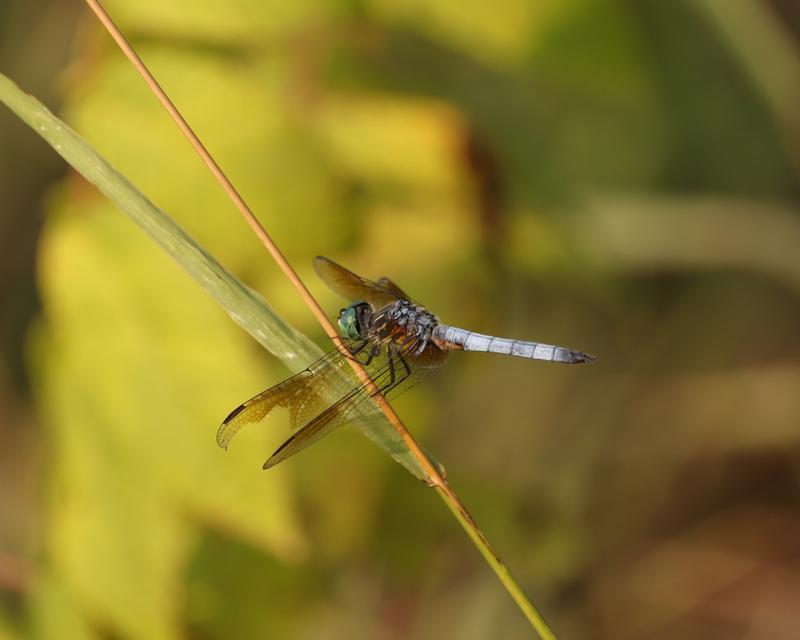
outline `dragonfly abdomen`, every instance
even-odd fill
[[[458,350],[495,353],[531,359],[565,363],[584,363],[593,361],[594,357],[584,353],[557,346],[534,342],[503,338],[481,334],[455,327],[440,324],[434,329],[433,340],[441,348],[447,350]]]

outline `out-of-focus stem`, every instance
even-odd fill
[[[796,170],[800,175],[800,50],[767,2],[756,0],[701,0],[694,5],[721,35],[741,64],[746,76],[761,96],[782,132],[782,139]]]

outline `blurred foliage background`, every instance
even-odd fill
[[[369,278],[387,274],[446,321],[479,331],[573,346],[599,356],[593,367],[560,367],[477,354],[455,355],[440,376],[396,402],[403,419],[448,469],[450,481],[551,624],[563,638],[794,638],[800,625],[800,362],[800,13],[794,0],[511,0],[502,3],[401,0],[107,1],[106,6],[332,316],[343,305],[313,277],[311,257],[326,254]],[[42,141],[3,108],[0,121],[0,638],[524,638],[532,631],[436,496],[353,430],[343,430],[268,473],[259,466],[286,434],[284,416],[246,431],[226,454],[215,447],[215,428],[230,409],[286,374],[133,225],[67,168]],[[320,329],[142,83],[81,2],[6,0],[0,6],[1,70],[54,108],[149,196],[292,322],[327,348]]]

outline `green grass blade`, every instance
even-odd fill
[[[282,319],[260,295],[245,285],[221,265],[161,209],[153,203],[73,130],[33,97],[25,93],[4,75],[0,73],[0,100],[47,142],[79,173],[140,227],[158,244],[250,335],[294,372],[301,370],[323,353],[313,342]],[[362,432],[418,478],[425,479],[425,474],[400,437],[382,415],[377,413],[369,419],[355,424]],[[209,425],[209,437],[213,439],[216,425]]]

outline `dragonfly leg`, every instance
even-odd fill
[[[409,366],[405,359],[401,354],[397,354],[397,356],[400,362],[404,368],[405,370],[405,376],[403,377],[403,381],[407,377],[411,375],[411,371]]]
[[[369,342],[365,340],[358,345],[354,345],[351,347],[347,347],[348,352],[350,356],[355,356],[362,352]]]
[[[381,349],[380,344],[374,344],[367,357],[365,362],[363,362],[363,366],[367,366],[372,362],[373,358],[379,355]]]
[[[397,353],[392,349],[388,347],[387,352],[387,358],[390,378],[389,382],[379,390],[384,394],[390,391],[405,380],[411,373],[409,366],[401,354]],[[401,364],[404,370],[402,377],[399,376],[396,370],[396,364],[397,360]]]
[[[394,358],[393,350],[389,347],[387,347],[387,358],[388,370],[390,379],[388,383],[382,386],[379,390],[383,395],[392,388],[396,383],[396,378]]]

